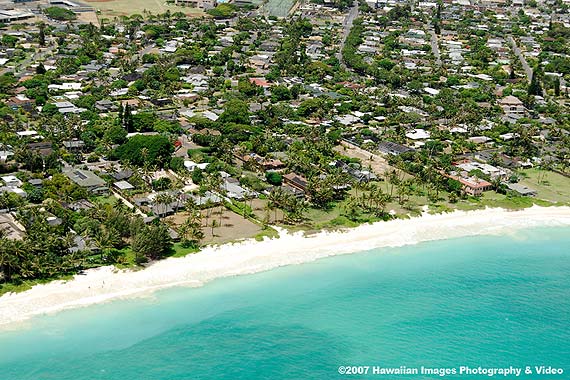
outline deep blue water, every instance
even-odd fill
[[[547,365],[562,368],[565,375],[550,376],[522,375],[524,379],[570,379],[570,229],[551,229],[520,230],[509,237],[475,237],[425,243],[414,246],[376,250],[321,260],[314,263],[283,268],[260,274],[216,280],[202,288],[177,288],[158,292],[153,298],[126,300],[69,311],[34,319],[22,330],[0,332],[0,380],[39,379],[148,379],[156,380],[209,379],[341,379],[350,378],[403,379],[442,378],[436,375],[400,376],[341,376],[337,367],[351,365],[456,368],[462,365],[496,367]],[[484,379],[490,376],[445,376],[455,379]]]

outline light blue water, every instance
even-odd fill
[[[177,288],[157,293],[155,298],[114,302],[34,319],[26,329],[0,333],[0,380],[39,379],[139,379],[166,380],[199,379],[324,379],[363,378],[356,376],[342,376],[337,373],[339,365],[457,367],[461,365],[497,367],[547,365],[564,368],[563,376],[520,376],[526,379],[570,379],[570,229],[535,229],[520,231],[509,237],[477,237],[426,243],[415,246],[379,250],[321,260],[310,264],[288,267],[260,274],[219,280],[198,289]],[[439,378],[435,376],[391,376],[370,375],[366,378],[397,379]],[[448,376],[454,379],[485,379],[489,376]]]

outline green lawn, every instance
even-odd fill
[[[117,198],[112,195],[108,195],[110,196],[97,196],[93,198],[94,201],[98,203],[103,205],[108,204],[114,205],[117,201]]]
[[[173,249],[174,253],[169,257],[183,257],[188,255],[189,254],[197,253],[201,249],[192,247],[186,248],[182,247],[181,243],[176,243],[173,245]]]
[[[279,237],[279,236],[278,232],[274,229],[273,228],[267,227],[255,236],[255,240],[260,241],[262,241],[267,237],[271,239]]]
[[[537,190],[538,193],[537,198],[543,199],[551,202],[566,203],[570,203],[570,179],[557,173],[537,169],[535,168],[521,171],[520,172],[525,178],[521,179],[520,183],[530,188]]]
[[[0,284],[0,296],[4,294],[12,292],[16,293],[25,291],[31,289],[34,285],[45,284],[55,280],[70,280],[74,277],[71,275],[65,275],[58,278],[51,279],[47,280],[27,280],[22,282],[18,284],[10,283],[6,283]]]

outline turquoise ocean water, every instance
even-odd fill
[[[137,379],[168,380],[199,379],[338,379],[355,378],[400,379],[443,378],[436,375],[384,376],[370,373],[366,376],[339,375],[338,366],[420,367],[457,368],[462,365],[492,367],[552,366],[564,369],[564,375],[520,375],[521,379],[570,379],[570,229],[543,228],[518,231],[509,236],[475,237],[433,242],[398,248],[381,249],[350,255],[333,257],[308,264],[288,267],[253,275],[217,280],[201,288],[177,288],[159,292],[152,298],[119,301],[37,318],[17,331],[0,331],[0,380],[38,379]],[[486,379],[489,375],[445,376],[454,379]],[[516,376],[495,376],[512,380]]]

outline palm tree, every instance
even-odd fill
[[[398,172],[396,170],[392,170],[388,175],[388,181],[390,184],[390,196],[394,195],[393,194],[394,186],[397,186],[400,182],[400,180]]]
[[[211,225],[211,231],[212,237],[216,236],[214,234],[214,229],[219,226],[218,225],[218,224],[216,220],[212,220]]]
[[[173,202],[174,201],[174,197],[169,193],[164,192],[157,195],[155,199],[155,204],[158,206],[162,206],[162,213],[160,214],[164,215],[166,214],[167,206]],[[158,216],[161,217],[161,215]]]
[[[14,241],[7,238],[3,236],[0,240],[0,276],[1,274],[0,280],[6,282],[10,282],[15,271],[17,263],[16,258],[13,252],[12,246]]]
[[[197,244],[205,236],[201,229],[201,217],[199,212],[193,212],[186,219],[183,224],[179,226],[178,231],[183,240],[192,244]]]
[[[92,240],[95,244],[100,250],[101,257],[101,261],[105,260],[104,259],[104,254],[114,247],[119,243],[121,239],[119,233],[115,229],[109,228],[104,227],[106,226],[101,225],[97,232],[92,236]]]
[[[377,216],[381,216],[385,215],[385,208],[387,204],[391,199],[392,197],[381,189],[376,186],[370,193],[370,206],[374,205],[374,207],[370,207],[374,212]]]
[[[216,173],[210,175],[205,178],[204,182],[204,186],[212,193],[221,193],[222,197],[225,197],[226,190],[222,186],[223,182],[220,173]],[[223,199],[220,203],[220,211],[219,209],[220,218],[219,225],[221,225],[224,206]]]
[[[188,198],[185,203],[184,206],[185,210],[189,213],[191,214],[195,212],[197,210],[197,206],[196,201],[192,198]]]
[[[348,198],[343,207],[344,208],[344,212],[347,218],[352,221],[356,220],[358,216],[359,212],[358,199],[352,196]]]
[[[284,193],[282,192],[284,191],[279,188],[275,188],[269,193],[268,197],[268,201],[267,205],[270,209],[274,210],[274,221],[276,224],[277,220],[277,213],[279,205],[282,203]]]
[[[148,148],[145,147],[141,149],[140,153],[143,160],[143,175],[148,182],[148,178],[150,166],[148,160],[149,151]]]

